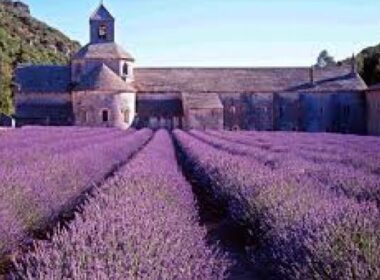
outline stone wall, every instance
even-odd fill
[[[118,127],[124,129],[131,126],[135,117],[135,111],[136,97],[135,93],[123,93],[89,92],[73,92],[73,107],[75,118],[75,124],[81,126],[89,126]]]
[[[380,90],[371,90],[373,91],[369,91],[366,93],[367,101],[367,122],[368,134],[371,135],[380,135]]]
[[[301,109],[300,98],[299,94],[296,92],[285,92],[283,93],[278,93],[274,94],[273,99],[273,120],[274,130],[287,131],[297,131],[302,130],[302,118],[303,118]]]
[[[241,94],[222,94],[220,95],[224,108],[224,128],[228,130],[273,130],[273,94],[269,93],[253,93],[251,94],[243,93]]]
[[[178,93],[164,93],[160,94],[140,93],[137,96],[137,111],[135,120],[134,125],[137,128],[148,127],[154,129],[165,128],[171,130],[171,129],[182,128],[183,122],[183,112],[182,101]]]
[[[184,129],[194,129],[203,130],[207,129],[218,130],[223,130],[224,126],[223,119],[223,109],[216,108],[210,109],[201,109],[189,108],[185,113],[185,120]]]
[[[330,132],[366,134],[366,109],[364,95],[360,92],[282,92],[280,93],[261,93],[221,94],[220,96],[224,106],[224,128],[228,130],[266,130],[295,131],[322,132]]]
[[[73,124],[73,119],[71,97],[70,93],[26,93],[18,92],[15,96],[14,100],[15,104],[15,114],[17,126],[30,125],[52,125],[56,126],[65,125],[65,126]]]

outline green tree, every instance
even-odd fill
[[[329,65],[333,65],[336,64],[335,59],[329,54],[327,50],[323,50],[319,55],[317,59],[317,66],[321,67],[325,67]]]
[[[12,68],[8,65],[10,64],[0,63],[0,113],[4,114],[9,115],[13,113],[12,87]]]

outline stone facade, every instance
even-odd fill
[[[112,93],[98,92],[74,92],[73,95],[73,104],[75,119],[75,125],[82,126],[93,126],[116,127],[123,129],[128,128],[132,124],[134,116],[136,102],[134,93]]]
[[[135,67],[135,59],[115,43],[115,20],[104,6],[100,5],[90,19],[90,42],[75,54],[68,66],[20,65],[16,70],[15,82],[18,86],[15,93],[16,115],[19,125],[28,124],[102,126],[126,128],[133,126],[138,128],[149,127],[154,129],[163,128],[249,130],[275,130],[321,132],[332,132],[366,134],[368,118],[368,133],[379,134],[379,90],[366,93],[367,87],[352,65],[332,66],[321,68],[298,67],[288,68],[144,68]]]
[[[368,120],[367,125],[368,133],[371,135],[379,135],[380,137],[380,85],[376,85],[368,90],[366,94],[367,98],[367,118]]]

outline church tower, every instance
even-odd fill
[[[115,19],[105,7],[102,3],[90,17],[90,43],[99,43],[114,42],[115,38]]]
[[[95,126],[127,128],[131,126],[135,117],[136,103],[136,90],[133,84],[133,68],[134,58],[120,46],[115,41],[115,19],[102,3],[90,17],[90,42],[84,46],[72,57],[71,62],[72,102],[76,125],[85,126]]]

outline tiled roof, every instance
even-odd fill
[[[194,109],[205,109],[216,108],[223,109],[223,106],[218,94],[211,92],[210,93],[204,94],[199,94],[183,93],[182,96],[183,103],[185,107],[185,108]]]
[[[74,88],[74,91],[84,91],[88,90],[89,91],[97,90],[102,91],[134,92],[135,90],[133,87],[124,81],[115,73],[108,67],[104,63],[95,68],[83,78],[79,84]]]
[[[15,81],[19,88],[21,92],[28,93],[34,92],[35,93],[66,93],[69,91],[70,81],[70,68],[67,66],[41,65],[20,65],[15,72]]]
[[[101,43],[92,43],[88,44],[80,49],[73,57],[73,59],[123,59],[131,61],[134,61],[134,58],[120,46],[114,42],[105,42]]]
[[[89,19],[94,21],[98,20],[113,21],[114,21],[114,17],[111,14],[103,4],[101,4],[94,12]]]
[[[311,85],[310,80],[310,68],[139,68],[135,69],[136,89],[141,92],[207,92],[228,93],[269,92],[294,91],[321,91],[362,90],[367,89],[366,85],[359,75],[351,73],[350,67],[344,66],[332,66],[334,67],[319,68],[314,70],[314,75],[315,85]]]

